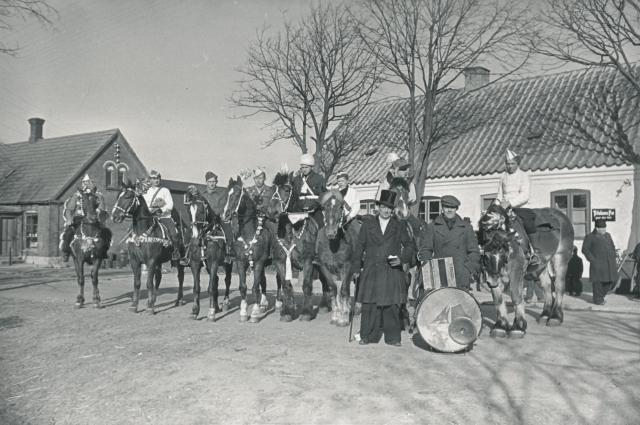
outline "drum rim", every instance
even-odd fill
[[[470,350],[474,343],[472,343],[462,349],[455,351],[443,351],[436,348],[430,345],[422,335],[420,329],[417,325],[417,315],[422,304],[429,296],[438,291],[446,289],[448,290],[452,289],[464,292],[472,298],[475,302],[477,306],[480,313],[480,328],[478,333],[474,342],[478,340],[482,334],[482,330],[484,326],[484,316],[482,312],[481,306],[477,299],[468,291],[464,290],[464,289],[452,286],[442,286],[432,290],[424,295],[416,307],[416,328],[422,339],[433,349],[439,352],[446,353],[457,353],[466,351]]]

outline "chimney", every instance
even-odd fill
[[[473,67],[469,67],[464,69],[465,86],[464,87],[465,91],[471,91],[476,90],[489,84],[490,80],[490,73],[489,69],[478,66]]]
[[[27,120],[30,124],[30,133],[29,142],[33,143],[38,140],[43,138],[43,125],[45,120],[41,118],[31,118]]]

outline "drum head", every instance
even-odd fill
[[[482,326],[482,314],[478,303],[472,295],[461,289],[450,287],[445,287],[433,291],[426,295],[418,306],[416,325],[421,336],[432,348],[444,352],[457,352],[467,350],[480,334]]]

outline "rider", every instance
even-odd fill
[[[537,239],[538,234],[535,223],[535,215],[529,208],[521,208],[528,203],[530,195],[530,177],[528,173],[520,169],[521,157],[516,153],[508,149],[505,156],[505,164],[506,170],[501,176],[498,189],[497,199],[502,207],[509,211],[512,217],[517,216],[520,220],[511,221],[518,226],[520,221],[524,230],[516,228],[514,229],[520,237],[519,241],[526,255],[530,255],[530,264],[536,265],[540,261],[533,244]]]
[[[222,219],[228,196],[228,190],[217,186],[218,181],[218,177],[213,171],[207,171],[205,174],[206,188],[201,194],[207,201],[215,214],[216,214]],[[225,235],[226,257],[225,262],[229,263],[232,261],[233,233],[230,222],[222,222],[222,227]]]
[[[146,191],[143,196],[151,213],[158,217],[160,223],[166,227],[173,247],[173,250],[171,259],[176,261],[180,259],[180,237],[178,233],[176,225],[171,216],[173,205],[173,200],[169,189],[160,186],[161,174],[155,170],[151,170],[149,176],[150,187]]]
[[[346,172],[342,172],[337,175],[337,180],[338,188],[343,197],[346,223],[348,223],[352,220],[358,215],[360,207],[358,196],[355,190],[349,187],[349,177]]]
[[[92,193],[96,196],[98,204],[97,209],[98,217],[103,216],[106,210],[104,198],[102,193],[98,191],[96,186],[87,173],[81,181],[81,187],[68,199],[64,203],[63,215],[65,222],[65,227],[62,236],[61,250],[63,254],[63,261],[68,261],[71,251],[70,244],[74,237],[75,232],[84,217],[84,212],[82,208],[82,193]]]
[[[252,171],[253,180],[255,185],[247,188],[247,191],[254,201],[258,209],[258,214],[263,217],[267,215],[268,206],[271,198],[274,192],[274,188],[265,184],[266,174],[262,168],[257,168]]]
[[[384,178],[380,182],[376,196],[376,199],[379,199],[382,190],[388,190],[390,187],[390,180],[396,177],[403,178],[409,182],[409,197],[408,202],[409,206],[413,205],[417,199],[415,185],[410,180],[409,174],[410,166],[409,162],[402,158],[398,158],[393,161],[389,170]]]
[[[319,201],[319,196],[326,191],[326,186],[325,179],[319,174],[312,170],[316,163],[312,154],[303,154],[300,159],[300,171],[294,176],[292,184],[293,195],[297,201],[294,207],[293,211],[301,211],[308,212],[313,217],[320,228],[324,227],[324,222]]]

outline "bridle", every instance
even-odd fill
[[[282,213],[286,212],[288,210],[289,206],[290,203],[293,196],[293,191],[291,187],[289,186],[281,185],[283,186],[277,185],[276,184],[276,188],[273,193],[271,197],[272,202],[274,200],[279,202],[282,209]],[[289,195],[287,198],[286,202],[283,200],[279,192],[279,191],[280,186],[284,188],[289,187]]]
[[[122,212],[125,217],[132,217],[132,211],[135,207],[139,207],[140,203],[138,196],[134,189],[127,187],[121,192],[116,200],[113,210],[112,215],[118,210]],[[131,192],[134,194],[133,199],[130,205],[126,209],[122,208],[119,204],[120,200],[126,192]]]
[[[233,187],[229,190],[227,197],[227,201],[223,210],[222,218],[223,220],[228,222],[230,220],[225,220],[226,215],[227,217],[227,212],[229,209],[229,205],[232,193],[237,189]],[[245,195],[245,191],[243,187],[240,187],[240,196],[235,207],[233,212],[231,216],[236,215],[237,217],[242,200]]]
[[[344,215],[345,217],[344,211],[344,207],[345,206],[341,205],[339,207],[340,215],[338,219],[337,227],[343,230],[344,232]],[[325,209],[323,205],[322,211],[325,224],[327,221],[326,219],[327,215]],[[336,203],[336,199],[332,198],[330,202],[332,207],[335,207]]]

